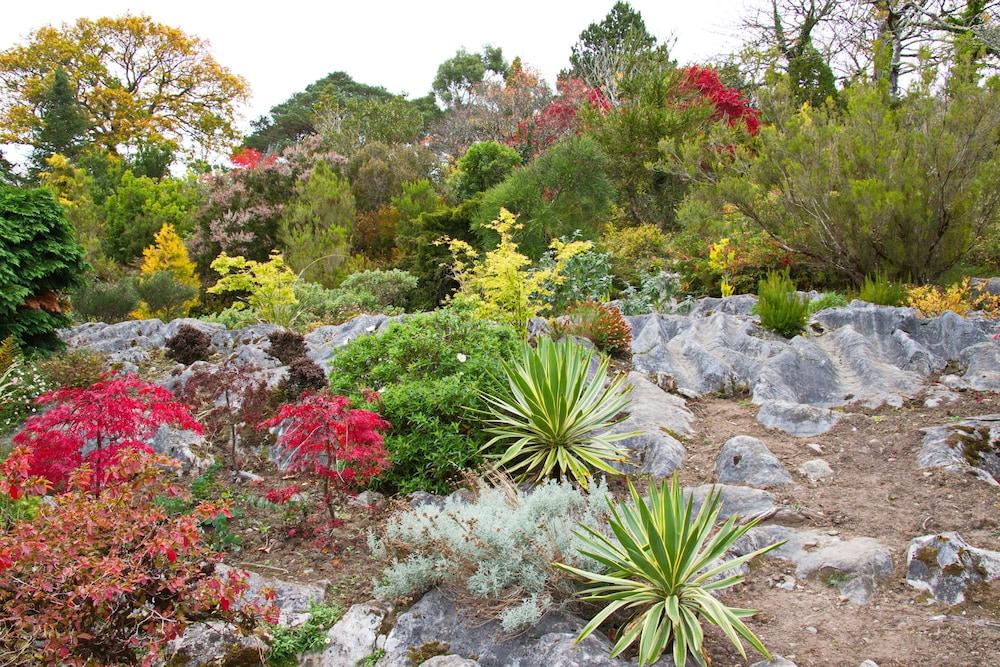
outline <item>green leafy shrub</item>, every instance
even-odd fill
[[[370,270],[352,274],[336,289],[327,289],[317,284],[298,281],[293,288],[299,304],[295,323],[302,326],[317,322],[325,324],[338,324],[363,313],[376,313],[393,315],[405,312],[417,286],[417,278],[405,271],[395,270]]]
[[[809,316],[809,305],[807,300],[799,296],[793,283],[787,273],[770,272],[766,279],[760,281],[758,291],[758,300],[754,311],[759,315],[762,325],[786,337],[791,337],[802,331]]]
[[[502,208],[516,214],[524,228],[519,229],[515,239],[527,257],[538,260],[553,240],[579,231],[583,239],[596,240],[600,234],[599,224],[610,212],[616,191],[607,175],[607,159],[598,145],[588,136],[568,138],[556,144],[524,167],[515,171],[505,181],[483,193],[481,205],[474,218],[473,228],[480,237],[483,247],[496,246],[498,234],[490,225],[500,214]]]
[[[596,301],[608,298],[612,285],[612,278],[609,267],[609,254],[590,249],[567,258],[556,279],[548,281],[543,287],[550,293],[542,298],[554,313],[562,313],[572,304],[589,300]],[[550,249],[545,254],[539,264],[543,268],[555,266],[558,262],[555,251]],[[561,239],[564,244],[570,243],[567,239]]]
[[[114,282],[91,282],[81,287],[72,294],[71,303],[76,317],[81,320],[114,323],[126,320],[137,307],[140,299],[133,279],[127,278]]]
[[[630,316],[664,311],[679,290],[678,275],[660,271],[655,273],[641,273],[638,285],[628,285],[621,294],[620,301],[620,309],[623,315]]]
[[[267,262],[247,260],[241,256],[231,257],[223,253],[212,262],[211,268],[221,276],[216,284],[206,290],[210,294],[234,293],[241,296],[232,307],[237,310],[247,310],[260,320],[280,325],[288,325],[293,317],[293,308],[297,303],[293,288],[298,276],[289,269],[280,254],[272,254]]]
[[[161,270],[144,277],[136,282],[136,292],[148,311],[164,321],[170,321],[187,315],[192,301],[198,294],[197,288],[181,282],[173,271],[167,270]]]
[[[451,480],[464,469],[480,463],[479,448],[485,439],[472,412],[483,407],[478,391],[498,388],[499,383],[493,375],[503,361],[514,354],[520,336],[509,326],[475,319],[468,313],[449,308],[429,313],[417,314],[391,324],[382,334],[359,337],[336,351],[330,362],[330,387],[333,392],[361,399],[364,390],[377,390],[381,396],[379,413],[393,425],[384,442],[392,458],[392,467],[381,476],[383,486],[406,493],[418,490],[446,492]]]
[[[886,272],[878,271],[873,274],[866,275],[861,286],[858,298],[869,303],[886,306],[899,306],[904,302],[907,296],[906,287],[901,283],[890,280]]]
[[[326,632],[342,617],[342,610],[336,605],[313,604],[310,608],[307,620],[297,626],[278,626],[273,629],[271,642],[267,656],[267,664],[273,667],[293,667],[298,664],[298,655],[323,648],[326,641]]]
[[[619,288],[638,283],[644,273],[656,274],[665,268],[666,259],[669,251],[669,239],[657,226],[648,223],[635,226],[627,226],[623,224],[609,224],[604,228],[599,245],[609,254],[610,270]],[[619,212],[618,218],[623,217],[623,213]]]
[[[6,434],[16,429],[28,417],[37,412],[38,408],[35,403],[35,398],[52,388],[35,364],[17,355],[4,371],[0,372],[0,434]]]
[[[613,443],[635,435],[631,433],[610,434],[601,432],[621,420],[616,417],[628,407],[631,388],[623,375],[607,381],[608,359],[602,361],[593,377],[587,377],[593,352],[568,339],[556,342],[542,336],[534,347],[524,344],[518,361],[503,364],[507,386],[499,392],[483,394],[487,405],[486,432],[493,436],[483,449],[506,445],[505,451],[497,456],[499,465],[507,466],[510,473],[519,472],[522,478],[537,481],[550,477],[557,468],[560,477],[572,479],[586,489],[594,468],[610,474],[619,474],[609,462],[625,460],[625,452]]]
[[[207,360],[211,347],[211,337],[205,332],[193,326],[184,325],[179,327],[175,334],[166,340],[165,344],[167,357],[185,365],[190,365],[197,361]]]
[[[22,348],[53,349],[61,345],[55,331],[71,323],[60,292],[79,286],[86,267],[83,249],[75,242],[73,230],[59,205],[47,189],[21,189],[0,183],[0,341],[12,335]]]
[[[339,288],[343,293],[354,294],[370,301],[380,307],[394,307],[402,309],[406,308],[413,291],[417,286],[418,281],[416,277],[405,271],[395,269],[391,270],[376,270],[364,271],[350,275],[340,284]]]
[[[499,618],[505,630],[512,632],[534,624],[551,605],[573,594],[573,585],[551,563],[559,560],[583,568],[596,567],[596,563],[577,549],[583,545],[573,531],[574,522],[597,529],[606,522],[608,490],[603,480],[595,481],[587,494],[568,483],[551,480],[526,492],[507,482],[493,488],[481,483],[474,500],[449,499],[443,506],[425,505],[391,517],[380,536],[368,535],[373,555],[390,561],[376,587],[375,596],[386,599],[414,596],[440,585],[471,605],[474,611]]]
[[[631,501],[611,506],[611,538],[592,526],[582,525],[580,554],[600,564],[595,572],[563,562],[554,566],[588,581],[580,596],[589,601],[609,603],[581,631],[578,641],[589,635],[619,610],[629,616],[610,655],[614,658],[639,640],[639,666],[654,664],[671,647],[675,665],[684,667],[689,653],[702,666],[703,619],[719,627],[746,660],[746,653],[740,638],[744,638],[769,661],[772,656],[741,619],[754,615],[754,610],[726,606],[711,594],[742,582],[743,575],[733,572],[749,561],[781,545],[782,541],[736,558],[722,560],[731,547],[758,523],[754,520],[739,525],[735,514],[712,534],[722,507],[719,489],[709,494],[695,515],[691,494],[684,498],[676,473],[672,480],[650,486],[648,503],[630,482]]]
[[[509,146],[493,141],[473,143],[458,161],[455,170],[449,178],[449,184],[456,200],[463,201],[476,194],[495,186],[505,180],[515,168],[521,165],[522,159],[519,153]]]
[[[136,176],[128,169],[123,175],[120,182],[104,203],[105,220],[107,235],[102,241],[103,249],[109,257],[122,264],[127,264],[142,256],[143,250],[153,242],[155,234],[167,223],[183,234],[191,230],[192,212],[198,204],[199,191],[192,181],[168,178],[159,181],[143,176]]]
[[[834,292],[826,292],[819,297],[808,302],[808,313],[810,316],[828,308],[843,307],[848,305],[847,299],[841,294]]]

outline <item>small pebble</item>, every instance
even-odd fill
[[[816,628],[812,626],[808,626],[804,629],[811,634],[816,635],[818,632],[817,628]]]

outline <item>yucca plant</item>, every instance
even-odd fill
[[[518,361],[505,365],[506,391],[501,394],[482,394],[487,406],[485,419],[487,432],[493,436],[483,447],[486,451],[501,443],[508,446],[498,457],[499,464],[521,479],[545,480],[557,467],[560,477],[570,477],[585,489],[594,469],[617,475],[610,462],[626,460],[625,452],[613,443],[638,434],[633,432],[612,434],[604,431],[620,420],[618,416],[629,406],[631,385],[626,385],[624,375],[607,381],[608,359],[602,361],[593,377],[588,379],[588,370],[593,353],[568,338],[558,342],[542,337],[535,348],[524,344]]]
[[[742,523],[733,515],[712,535],[721,507],[719,490],[710,493],[694,518],[692,496],[683,497],[676,473],[671,481],[650,486],[648,504],[629,482],[631,501],[615,505],[609,498],[611,537],[588,526],[576,533],[585,546],[579,549],[580,554],[605,566],[605,573],[590,572],[559,563],[553,565],[589,581],[581,593],[582,599],[610,603],[585,626],[576,640],[582,641],[617,611],[631,612],[631,618],[624,624],[611,654],[615,658],[639,640],[639,666],[650,665],[670,648],[677,667],[684,667],[689,653],[698,664],[704,665],[702,620],[718,626],[746,659],[741,636],[769,660],[770,653],[740,619],[755,615],[755,610],[726,606],[711,594],[744,581],[744,576],[732,572],[752,559],[781,545],[781,541],[740,557],[722,560],[734,543],[756,525],[757,519]]]

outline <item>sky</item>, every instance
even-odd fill
[[[3,8],[0,24],[0,51],[15,45],[43,25],[71,22],[80,17],[118,16],[125,13],[142,14],[210,41],[212,53],[220,63],[248,80],[253,95],[240,123],[243,128],[274,105],[332,71],[343,70],[360,82],[385,86],[389,91],[417,96],[428,93],[438,65],[461,47],[477,51],[485,42],[501,46],[508,60],[520,55],[523,62],[536,68],[551,83],[568,61],[571,46],[585,26],[604,17],[615,0],[509,0],[485,2],[478,0],[437,0],[390,2],[385,0],[244,2],[175,0],[37,0],[33,2],[13,2]],[[630,4],[641,12],[651,33],[661,38],[676,37],[673,55],[682,63],[699,61],[732,50],[738,42],[735,25],[750,0],[632,0]]]

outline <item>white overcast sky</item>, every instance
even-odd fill
[[[93,18],[140,12],[208,40],[218,61],[249,81],[253,93],[242,126],[306,85],[332,71],[343,70],[360,82],[382,85],[394,92],[420,96],[429,90],[438,64],[463,46],[474,51],[486,42],[501,46],[508,60],[516,56],[539,70],[551,84],[557,72],[566,65],[571,46],[587,24],[603,18],[615,0],[491,0],[437,0],[391,2],[385,0],[236,2],[179,0],[38,0],[6,3],[0,13],[0,50],[11,47],[42,25],[67,23],[83,16]],[[661,38],[676,36],[674,56],[683,63],[702,60],[733,49],[738,40],[735,24],[750,0],[632,0],[632,6],[641,11],[650,32]]]

